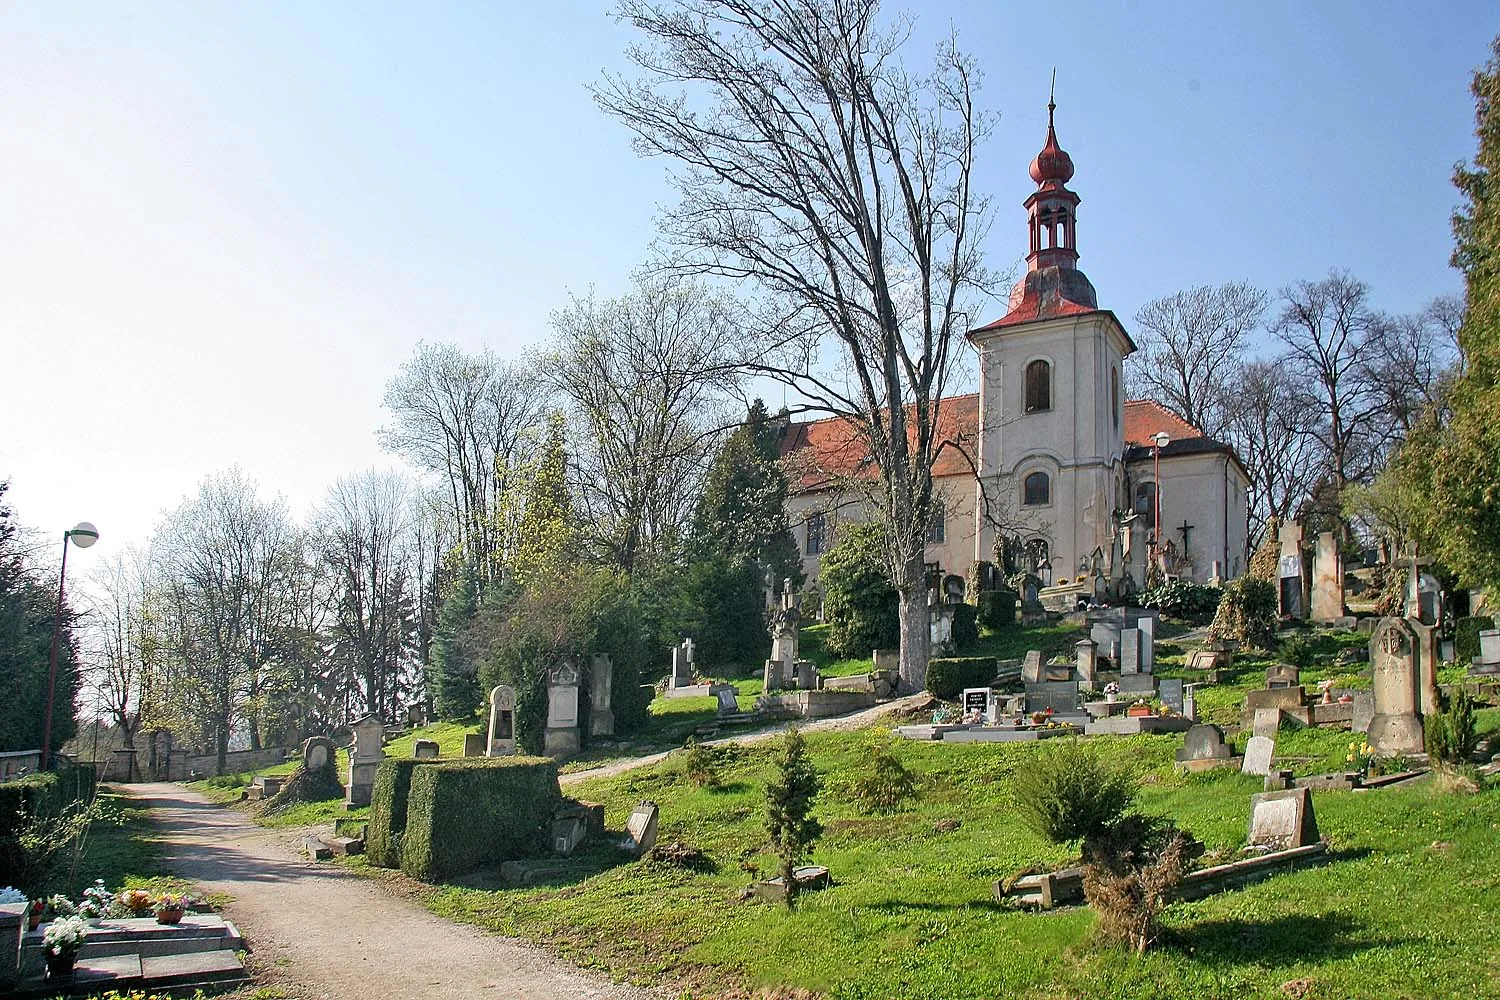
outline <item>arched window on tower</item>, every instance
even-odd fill
[[[1035,360],[1026,365],[1024,385],[1025,413],[1051,410],[1050,387],[1050,365],[1045,360]]]
[[[1023,482],[1023,506],[1044,506],[1050,504],[1050,479],[1045,472],[1037,471],[1026,476]]]

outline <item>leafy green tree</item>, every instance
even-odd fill
[[[803,577],[800,554],[787,522],[785,510],[788,482],[780,463],[777,433],[762,401],[755,399],[744,421],[725,441],[713,461],[693,521],[693,536],[700,546],[722,553],[746,556],[767,568],[778,583],[788,577],[799,586]]]
[[[1500,38],[1492,41],[1492,58],[1473,77],[1472,90],[1476,100],[1478,151],[1472,164],[1458,166],[1453,180],[1465,199],[1452,218],[1456,245],[1451,262],[1465,273],[1467,305],[1458,335],[1463,367],[1448,401],[1451,418],[1444,427],[1434,412],[1408,439],[1389,471],[1403,487],[1421,498],[1411,506],[1419,515],[1413,527],[1420,542],[1473,586],[1500,586],[1500,455],[1500,193],[1494,180],[1500,165]]]
[[[757,564],[744,555],[708,554],[696,559],[663,583],[671,589],[671,607],[666,635],[662,637],[664,647],[684,636],[693,636],[700,661],[710,670],[721,672],[730,665],[752,666],[762,662],[769,648],[765,617],[765,600],[762,580]]]
[[[521,508],[518,517],[519,528],[509,571],[510,578],[520,587],[528,587],[544,577],[557,574],[575,547],[576,529],[575,513],[568,488],[563,417],[554,413],[550,419],[547,443],[536,460],[523,466],[517,490],[519,503],[505,502]]]
[[[876,522],[841,525],[835,543],[823,558],[821,582],[824,589],[824,614],[830,628],[826,647],[835,654],[848,657],[867,655],[872,648],[894,648],[899,638],[899,597],[886,572],[883,557],[885,542],[883,529]]]
[[[774,773],[766,788],[766,824],[779,864],[779,871],[786,889],[785,897],[788,909],[793,909],[798,891],[793,875],[797,866],[809,856],[815,843],[823,831],[822,825],[811,812],[821,786],[821,780],[809,756],[804,738],[794,726],[785,734],[774,760]]]

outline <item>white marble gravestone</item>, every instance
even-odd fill
[[[638,857],[650,851],[656,842],[658,830],[658,807],[655,802],[647,800],[640,803],[632,812],[627,822],[627,832],[632,851]]]
[[[497,685],[490,693],[490,713],[486,756],[493,757],[512,755],[516,753],[515,715],[516,701],[516,693],[514,688],[508,685]]]
[[[1262,736],[1252,736],[1247,745],[1241,769],[1244,774],[1256,775],[1264,777],[1269,774],[1274,752],[1274,741],[1270,738]]]
[[[564,757],[581,750],[581,736],[579,722],[579,694],[580,672],[576,664],[566,659],[555,664],[548,673],[548,706],[547,725],[544,731],[543,752],[551,757]]]

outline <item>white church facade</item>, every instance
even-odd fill
[[[1008,546],[1015,564],[1034,570],[1046,586],[1093,598],[1142,585],[1152,559],[1169,575],[1204,583],[1239,576],[1248,565],[1248,474],[1233,451],[1154,402],[1123,400],[1123,362],[1137,347],[1113,311],[1099,308],[1094,287],[1077,265],[1076,212],[1080,198],[1066,186],[1074,171],[1070,157],[1057,144],[1050,103],[1047,141],[1029,168],[1037,189],[1026,199],[1029,238],[1028,271],[1011,291],[1006,315],[967,334],[978,353],[979,393],[944,399],[938,417],[946,438],[962,445],[940,453],[932,472],[943,503],[929,537],[928,564],[962,576],[975,561],[1003,562],[997,555]],[[797,455],[798,478],[788,505],[809,584],[815,584],[822,553],[830,546],[838,523],[864,516],[835,485],[863,459],[856,431],[841,418],[790,424],[783,433],[783,455]]]

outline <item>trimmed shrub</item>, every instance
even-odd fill
[[[1136,601],[1141,607],[1153,609],[1176,618],[1190,618],[1212,614],[1216,609],[1224,592],[1220,589],[1179,579],[1137,594]]]
[[[371,811],[366,834],[366,855],[371,865],[387,868],[399,868],[401,864],[401,839],[407,824],[411,776],[416,767],[438,763],[433,759],[386,759],[378,765],[372,791]]]
[[[1019,598],[1016,592],[1009,590],[994,590],[980,593],[978,599],[978,622],[994,633],[1011,627],[1015,624],[1016,610]]]
[[[1210,629],[1210,635],[1215,638],[1237,640],[1250,646],[1267,649],[1273,642],[1277,624],[1278,605],[1275,585],[1246,575],[1233,581],[1226,586]]]
[[[978,610],[975,606],[967,604],[952,605],[954,616],[951,633],[954,646],[960,649],[968,648],[976,644],[979,639],[979,633],[977,621]]]
[[[1455,658],[1459,665],[1468,666],[1480,653],[1479,634],[1482,631],[1495,629],[1494,619],[1489,616],[1471,616],[1458,619],[1455,624]]]
[[[929,660],[926,678],[926,690],[935,697],[950,701],[958,698],[964,688],[987,686],[994,678],[998,669],[996,659],[992,657],[956,657],[952,658],[933,658]]]
[[[557,763],[549,758],[518,756],[429,763],[412,771],[408,798],[407,821],[401,844],[401,868],[407,875],[425,881],[436,881],[486,865],[546,853],[548,846],[547,836],[554,811],[561,802]]]

